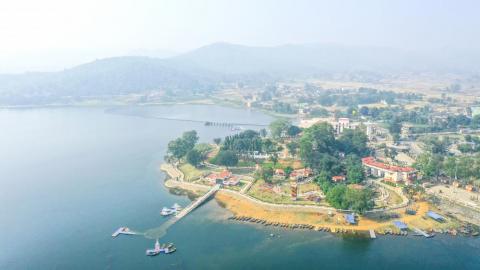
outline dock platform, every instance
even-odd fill
[[[137,233],[132,231],[127,227],[121,227],[117,229],[112,235],[112,237],[116,237],[121,234],[128,235],[136,235]]]
[[[426,232],[418,228],[413,228],[413,229],[415,232],[416,233],[419,235],[423,236],[427,238],[433,237],[435,235],[429,234]]]
[[[370,237],[371,239],[375,239],[376,237],[375,231],[372,229],[369,230]]]

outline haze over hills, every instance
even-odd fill
[[[418,72],[424,71],[443,72],[478,72],[479,53],[445,54],[431,52],[423,53],[376,47],[360,47],[316,44],[304,45],[288,45],[272,47],[255,47],[223,43],[215,43],[180,55],[164,59],[140,56],[131,56],[102,59],[59,72],[29,73],[10,75],[0,75],[0,102],[4,104],[24,104],[43,103],[62,96],[78,97],[85,96],[118,95],[157,90],[169,90],[198,91],[211,90],[220,83],[241,80],[253,80],[266,81],[281,78],[312,77],[335,73],[370,72],[380,74],[411,71]]]

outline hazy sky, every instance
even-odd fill
[[[336,43],[348,45],[372,45],[411,49],[440,48],[480,48],[480,1],[402,0],[344,0],[317,1],[299,0],[292,1],[272,0],[188,0],[83,0],[79,1],[57,0],[0,0],[0,71],[18,71],[31,69],[54,68],[72,65],[79,61],[87,61],[91,59],[123,54],[140,49],[159,49],[179,52],[220,41],[251,45],[276,45],[290,43]]]

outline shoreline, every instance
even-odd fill
[[[432,209],[432,205],[427,202],[418,202],[412,205],[418,209],[416,215],[408,215],[401,211],[403,208],[390,210],[388,213],[395,214],[398,218],[382,220],[374,217],[379,213],[373,212],[365,215],[359,216],[357,223],[353,225],[346,224],[344,220],[344,212],[329,207],[273,204],[259,200],[232,190],[222,189],[216,193],[215,198],[219,204],[234,215],[230,219],[237,217],[260,220],[267,224],[272,224],[277,223],[292,226],[300,224],[315,230],[327,230],[331,232],[367,232],[371,229],[380,234],[384,234],[387,230],[397,233],[401,232],[394,227],[392,220],[399,220],[406,223],[412,228],[417,228],[428,231],[457,229],[460,225],[459,222],[450,218],[448,222],[440,223],[424,217],[428,211]],[[167,188],[174,188],[181,189],[198,194],[208,191],[211,187],[183,181],[183,177],[178,177],[180,170],[169,164],[164,163],[159,168],[167,174],[164,184]]]

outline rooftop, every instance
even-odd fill
[[[405,222],[399,221],[393,221],[393,223],[398,229],[403,230],[407,229],[408,228],[407,224],[403,223]]]
[[[374,167],[393,172],[414,172],[415,170],[414,168],[410,167],[405,167],[392,165],[377,161],[376,161],[374,157],[364,157],[366,158],[362,158],[362,164]]]
[[[355,216],[352,212],[352,214],[347,214],[345,215],[345,219],[349,224],[353,224],[357,223],[355,221]]]
[[[444,219],[443,216],[440,215],[432,211],[428,211],[427,214],[430,217],[435,220],[442,220]]]

